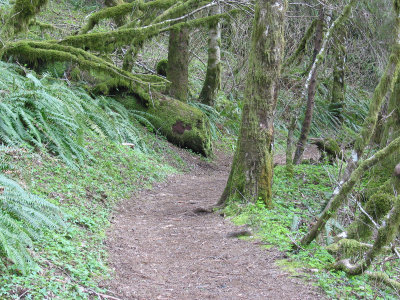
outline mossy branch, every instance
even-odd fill
[[[386,274],[382,272],[367,272],[367,274],[370,280],[373,280],[378,281],[383,283],[387,286],[393,289],[398,293],[400,292],[400,282],[397,281],[392,279]]]
[[[319,20],[315,19],[310,25],[299,44],[299,45],[295,52],[287,59],[285,65],[284,63],[284,68],[286,68],[292,65],[295,61],[299,61],[304,54],[306,50],[306,46],[308,42],[314,33],[316,28],[316,26]]]
[[[143,101],[149,103],[150,99],[148,91],[149,85],[153,88],[164,86],[167,82],[166,80],[157,76],[149,75],[137,75],[127,72],[116,67],[112,64],[100,58],[81,49],[72,47],[45,42],[24,41],[10,43],[0,51],[0,58],[14,56],[22,59],[29,63],[37,64],[44,62],[64,61],[78,64],[82,68],[87,70],[96,71],[108,75],[112,74],[114,78],[112,83],[115,85],[120,84],[141,97]]]
[[[167,20],[159,23],[137,28],[124,28],[109,32],[104,32],[84,34],[74,36],[70,36],[60,41],[51,41],[54,43],[58,43],[62,45],[66,45],[93,51],[111,52],[120,47],[128,45],[136,46],[153,37],[163,32],[175,29],[179,30],[181,26],[192,28],[204,25],[222,19],[228,19],[241,11],[237,10],[232,10],[225,13],[199,18],[184,22],[174,23],[178,21],[183,21],[182,17]]]
[[[366,253],[365,258],[356,264],[355,265],[351,264],[349,259],[345,259],[341,260],[334,265],[335,269],[344,271],[350,275],[358,275],[366,271],[376,257],[382,250],[387,244],[391,243],[396,236],[398,232],[400,224],[400,199],[396,199],[396,203],[392,209],[389,213],[384,223],[383,227],[379,228],[377,236],[375,240],[372,248]]]
[[[101,20],[107,19],[111,19],[120,18],[130,14],[134,16],[138,16],[140,12],[145,10],[154,8],[163,9],[167,9],[176,3],[176,0],[155,0],[148,2],[138,1],[134,1],[131,3],[125,3],[112,7],[108,7],[101,10],[91,15],[86,25],[80,30],[80,34],[84,34],[88,32],[94,28]]]
[[[353,239],[349,239],[345,238],[340,240],[339,241],[328,246],[326,248],[329,253],[338,257],[349,257],[359,255],[364,253],[368,251],[373,248],[373,244],[364,243]],[[386,246],[381,249],[385,254],[389,254],[393,252],[391,247]],[[398,247],[396,250],[399,251]]]
[[[368,145],[374,132],[381,107],[386,95],[389,91],[393,91],[398,75],[400,68],[400,39],[398,38],[400,33],[400,0],[393,0],[394,8],[396,19],[396,41],[394,45],[385,71],[381,78],[379,83],[375,90],[370,103],[368,115],[366,117],[360,134],[356,141],[351,159],[348,163],[344,175],[344,179],[348,178],[353,170],[356,168],[359,159],[362,155],[366,146]]]
[[[305,245],[312,242],[329,219],[337,210],[342,204],[356,183],[367,169],[377,163],[378,154],[386,153],[386,157],[398,150],[400,146],[399,139],[395,139],[387,146],[378,152],[372,157],[364,161],[359,166],[359,159],[370,139],[376,124],[376,119],[383,99],[389,88],[392,88],[397,78],[400,66],[399,60],[400,56],[400,40],[397,40],[393,48],[391,56],[389,60],[388,66],[374,94],[373,100],[370,106],[370,111],[369,115],[365,121],[361,136],[362,136],[356,143],[351,159],[348,163],[344,176],[339,185],[335,189],[334,193],[316,224],[312,228],[301,240],[301,244]],[[400,0],[395,0],[394,5],[396,17],[397,32],[400,32],[400,19],[399,14]],[[355,3],[355,1],[351,1],[347,7]],[[386,158],[379,156],[379,160]],[[393,145],[398,148],[392,148]]]
[[[343,203],[346,199],[347,196],[352,190],[355,185],[369,168],[381,161],[399,149],[400,145],[400,137],[391,142],[390,144],[376,153],[371,157],[363,161],[358,167],[351,175],[349,179],[345,182],[342,182],[340,186],[336,188],[331,199],[323,211],[321,216],[315,224],[310,230],[302,239],[300,243],[303,245],[307,245],[311,243],[316,237],[324,227],[327,221],[336,213],[338,209]]]

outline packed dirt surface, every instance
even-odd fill
[[[239,228],[218,214],[201,214],[193,212],[197,208],[210,206],[216,203],[224,188],[228,176],[230,159],[222,156],[214,164],[207,163],[197,158],[189,158],[192,169],[189,173],[171,176],[166,183],[155,185],[152,190],[144,190],[130,199],[121,202],[114,214],[113,223],[108,235],[107,247],[110,255],[109,259],[111,268],[115,271],[114,278],[105,284],[108,290],[113,292],[120,299],[301,299],[319,299],[323,298],[316,288],[298,278],[293,277],[275,265],[275,261],[283,258],[283,254],[274,249],[265,250],[255,241],[246,241],[231,237]]]

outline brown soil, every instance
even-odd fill
[[[298,278],[293,277],[275,265],[275,261],[283,258],[283,254],[274,249],[265,250],[255,241],[245,241],[233,237],[238,229],[229,221],[217,214],[194,214],[196,208],[209,206],[216,203],[223,190],[228,176],[230,159],[221,157],[213,164],[185,155],[193,167],[190,173],[171,176],[166,183],[155,185],[153,189],[142,191],[131,199],[121,202],[115,212],[107,243],[110,265],[115,272],[113,279],[106,283],[107,288],[123,299],[319,299],[323,298],[316,288]]]

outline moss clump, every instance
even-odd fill
[[[322,160],[326,157],[328,158],[329,162],[333,162],[337,157],[342,158],[342,155],[341,150],[339,145],[335,140],[331,138],[326,138],[328,139],[311,139],[310,142],[311,143],[316,145],[321,153],[321,160]]]
[[[156,130],[159,130],[171,142],[181,147],[190,149],[205,156],[210,156],[212,153],[212,145],[209,124],[205,116],[200,110],[185,103],[161,94],[162,93],[153,93],[151,101],[148,107],[143,106],[136,98],[126,95],[117,99],[120,102],[128,109],[140,110],[147,113],[148,118]]]
[[[370,246],[367,244],[363,244],[356,240],[352,239],[341,239],[341,240],[326,247],[326,248],[329,253],[338,257],[344,258],[351,257],[360,256],[370,249]]]
[[[373,195],[368,201],[365,206],[364,210],[375,222],[379,222],[390,210],[392,207],[394,202],[394,198],[393,194],[389,194],[384,192],[378,192]],[[370,218],[366,214],[361,214],[356,221],[352,223],[348,230],[348,238],[353,239],[366,240],[371,237],[372,233],[373,224]]]
[[[156,66],[156,70],[157,74],[166,77],[167,75],[168,59],[163,59],[159,61]]]
[[[11,12],[11,16],[8,22],[14,27],[14,33],[18,33],[27,29],[28,26],[33,17],[47,4],[48,0],[16,0],[16,1]]]

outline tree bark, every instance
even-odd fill
[[[286,0],[258,0],[256,5],[253,26],[251,48],[249,59],[249,67],[248,78],[245,91],[245,98],[240,133],[230,175],[225,189],[217,205],[221,206],[226,204],[227,200],[237,198],[243,198],[247,201],[254,202],[260,200],[264,202],[267,207],[272,207],[272,197],[271,188],[273,173],[273,138],[274,128],[273,123],[277,97],[278,81],[281,71],[281,67],[284,48],[284,21],[287,4]]]
[[[342,115],[342,111],[344,106],[345,96],[345,70],[346,52],[343,41],[342,33],[337,33],[335,40],[334,56],[335,62],[333,73],[333,79],[331,101],[331,106],[334,114],[340,121],[343,119]]]
[[[288,131],[287,141],[286,156],[286,165],[287,169],[291,169],[293,164],[293,139],[294,133],[296,129],[297,125],[297,115],[295,112],[291,117],[289,122]]]
[[[305,115],[303,122],[299,139],[297,145],[293,161],[296,165],[300,163],[308,137],[311,126],[313,112],[315,100],[315,96],[317,83],[317,68],[312,68],[311,73],[310,79],[310,83],[308,87],[307,96],[307,105]],[[323,42],[323,35],[325,19],[324,9],[321,6],[319,16],[319,20],[316,26],[316,35],[313,54],[312,63],[313,64],[322,48]]]
[[[208,57],[207,70],[205,80],[198,100],[205,104],[210,106],[214,106],[216,97],[221,85],[221,62],[220,58],[221,28],[219,20],[215,20],[217,21],[211,23],[209,27],[208,53]],[[212,10],[211,15],[220,14],[221,10],[219,5],[215,5]]]
[[[187,101],[188,87],[188,75],[189,53],[189,28],[183,26],[178,29],[174,29],[170,31],[169,44],[168,51],[168,55],[167,78],[171,83],[168,89],[168,94],[172,97],[185,102]]]

